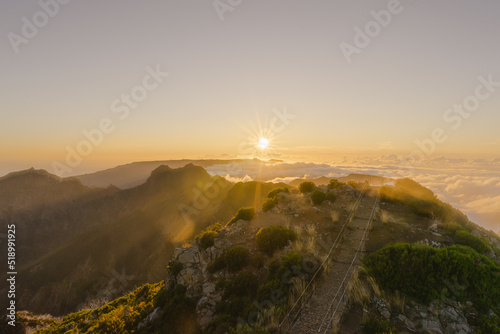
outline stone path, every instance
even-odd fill
[[[367,227],[371,218],[378,201],[376,197],[365,195],[361,200],[357,211],[355,211],[353,219],[347,224],[345,229],[336,249],[332,255],[328,270],[323,279],[319,281],[307,304],[302,307],[299,314],[292,317],[282,326],[283,332],[296,334],[331,333],[333,328],[337,326],[345,306],[346,290],[355,269],[359,263],[361,257],[357,250],[364,247],[368,232]]]

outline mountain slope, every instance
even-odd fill
[[[197,166],[204,167],[211,166],[215,164],[226,164],[240,160],[166,160],[164,161],[156,161],[134,162],[129,164],[123,165],[97,172],[75,176],[79,180],[86,186],[108,187],[110,184],[122,189],[126,189],[134,187],[144,183],[150,175],[152,171],[160,166],[165,165],[171,168],[180,168],[192,163]]]
[[[19,267],[19,306],[38,312],[50,312],[57,315],[74,309],[83,303],[99,296],[110,298],[135,284],[159,280],[173,250],[172,243],[178,243],[192,236],[200,227],[210,222],[217,217],[215,213],[218,203],[224,199],[231,184],[223,179],[213,179],[203,168],[189,165],[179,169],[171,169],[165,166],[158,167],[143,185],[122,191],[114,189],[105,196],[94,198],[75,212],[71,210],[71,203],[58,203],[53,210],[70,212],[57,225],[73,225],[78,222],[87,227],[63,243],[54,243],[54,248],[49,248],[37,258],[29,257],[29,261],[21,261]],[[182,215],[181,205],[191,206],[197,191],[210,186],[219,189],[219,194],[209,199],[209,204],[199,210],[192,216]],[[33,245],[37,245],[41,236],[36,227],[32,237]],[[34,216],[30,223],[34,226],[39,218],[34,210]],[[25,227],[20,224],[17,229],[22,232]],[[117,286],[109,285],[110,280],[114,280]],[[46,204],[46,211],[50,211],[50,205]],[[158,268],[155,270],[144,270],[147,268]],[[52,218],[58,218],[56,213]],[[28,253],[35,253],[28,249]]]
[[[500,311],[497,297],[500,293],[499,261],[500,239],[472,223],[458,211],[439,201],[431,192],[410,180],[397,180],[393,186],[383,188],[380,207],[375,206],[375,218],[369,230],[365,251],[368,256],[364,263],[366,267],[357,270],[349,284],[345,285],[314,279],[316,271],[321,277],[323,272],[318,265],[331,248],[333,241],[345,230],[352,234],[360,232],[355,219],[352,226],[342,229],[344,222],[349,224],[347,208],[353,207],[360,192],[344,184],[334,190],[337,199],[313,207],[308,194],[304,196],[295,191],[279,196],[275,213],[260,213],[250,222],[240,221],[226,228],[214,227],[206,232],[214,238],[212,247],[200,238],[185,247],[176,250],[169,268],[165,287],[160,286],[155,297],[148,297],[148,308],[128,316],[124,309],[137,309],[136,296],[143,291],[153,291],[146,286],[103,307],[70,315],[39,333],[55,333],[77,328],[82,332],[90,332],[111,321],[120,329],[107,333],[116,333],[125,331],[141,333],[225,333],[239,328],[242,332],[274,333],[278,331],[277,325],[294,303],[290,296],[299,296],[308,282],[318,286],[329,284],[332,291],[346,291],[349,296],[338,333],[352,334],[406,331],[423,333],[498,333],[500,323],[495,313]],[[288,230],[275,228],[271,224],[283,224],[296,231],[297,241],[284,244],[280,238],[265,244],[258,242],[261,229],[271,228],[275,232]],[[358,237],[350,247],[348,236],[341,250],[334,253],[327,270],[337,271],[346,261],[339,257],[347,248],[357,252]],[[428,304],[417,296],[426,296],[427,291],[436,291],[441,298]],[[410,249],[415,255],[404,260],[397,260],[408,255]],[[270,253],[262,245],[272,246],[275,251]],[[468,274],[452,278],[461,270]],[[297,327],[295,333],[310,333]],[[323,319],[323,314],[314,314],[315,318]],[[362,217],[368,217],[370,206]],[[244,256],[246,247],[250,257]],[[309,299],[306,291],[305,306]],[[252,324],[257,318],[258,327]],[[468,280],[474,283],[462,285]],[[409,261],[406,267],[400,264]],[[479,254],[476,248],[486,255]]]
[[[111,299],[135,285],[157,281],[163,278],[165,269],[175,246],[192,237],[203,227],[216,222],[226,223],[242,207],[255,205],[260,206],[260,202],[275,185],[256,183],[234,185],[219,177],[212,177],[201,167],[189,164],[176,170],[164,165],[156,168],[144,183],[134,188],[123,190],[112,187],[106,189],[85,187],[76,179],[66,180],[40,171],[28,171],[17,174],[17,181],[10,176],[11,187],[4,192],[9,193],[14,187],[28,193],[32,178],[42,177],[44,191],[34,197],[31,204],[5,211],[2,224],[15,223],[21,240],[31,240],[21,244],[19,267],[18,296],[19,306],[34,312],[60,315],[76,309],[86,303],[100,302]],[[71,198],[62,195],[67,184],[77,188]],[[58,194],[51,197],[45,193]]]

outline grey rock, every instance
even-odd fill
[[[390,312],[385,308],[383,308],[380,313],[381,313],[382,316],[387,320],[389,320],[391,316]]]
[[[204,284],[203,285],[203,292],[205,295],[209,295],[214,293],[215,291],[215,284],[211,283],[206,283]]]
[[[192,247],[186,250],[178,256],[178,261],[183,264],[195,263],[199,263],[200,259],[199,260],[198,247],[196,246],[192,246]]]
[[[151,313],[146,317],[146,322],[153,322],[157,320],[161,315],[162,308],[158,307]]]
[[[436,319],[423,319],[421,322],[421,327],[423,332],[433,334],[443,334],[443,333],[440,322]]]
[[[177,248],[175,249],[173,254],[174,258],[176,258],[186,249],[182,247],[179,248]]]

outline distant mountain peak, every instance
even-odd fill
[[[32,166],[31,168],[24,170],[13,172],[10,173],[0,178],[0,181],[9,180],[17,178],[21,178],[27,176],[32,176],[37,175],[43,177],[50,178],[50,179],[59,181],[59,182],[63,180],[62,178],[56,175],[52,174],[47,171],[43,169],[36,169]]]

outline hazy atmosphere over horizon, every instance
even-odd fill
[[[312,162],[330,166],[315,176],[335,174],[334,166],[346,172],[365,170],[378,175],[403,176],[399,167],[409,167],[408,174],[489,228],[499,228],[500,214],[500,41],[500,2],[494,0],[439,2],[426,0],[342,1],[233,1],[231,6],[225,1],[58,1],[4,1],[0,15],[0,28],[3,35],[0,57],[1,76],[0,175],[34,166],[62,176],[76,175],[135,161],[178,159],[245,158],[281,159],[287,162]],[[304,168],[298,174],[315,174]],[[253,177],[247,172],[234,178]],[[258,144],[262,137],[270,141]]]
[[[15,0],[0,2],[0,91],[0,251],[3,265],[0,280],[0,333],[5,334],[237,334],[383,334],[500,334],[500,0],[363,0],[303,1],[293,0],[165,0]]]

